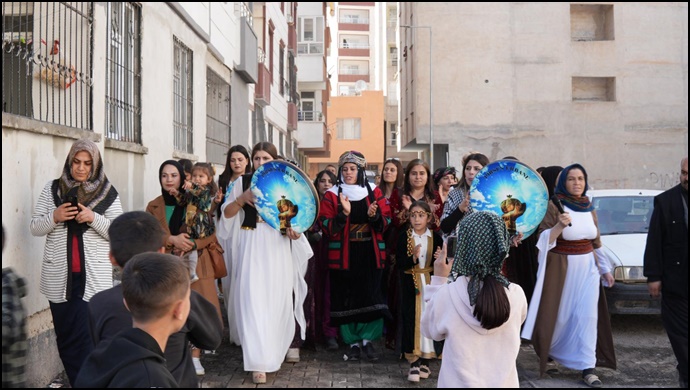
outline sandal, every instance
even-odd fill
[[[252,380],[254,384],[265,384],[266,382],[266,373],[264,372],[253,372],[252,375]]]
[[[598,388],[602,386],[602,383],[598,376],[594,374],[588,374],[583,377],[583,381],[589,386],[594,388]]]

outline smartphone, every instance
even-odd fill
[[[451,235],[447,237],[447,251],[446,255],[447,259],[450,259],[454,257],[457,240],[457,236],[455,235]]]
[[[78,201],[76,196],[72,195],[71,195],[67,197],[67,202],[69,202],[70,203],[72,207],[78,207]]]

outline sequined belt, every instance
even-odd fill
[[[368,241],[372,240],[371,228],[369,224],[351,224],[350,227],[349,237],[349,241]]]
[[[555,247],[551,251],[555,253],[566,255],[578,255],[590,253],[594,250],[592,240],[585,239],[583,240],[565,240],[558,237]]]

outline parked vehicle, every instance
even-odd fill
[[[604,250],[608,252],[614,262],[613,275],[616,282],[613,288],[605,288],[610,314],[660,314],[660,300],[651,298],[647,290],[646,279],[643,273],[643,260],[649,226],[654,204],[653,198],[662,192],[657,190],[645,190],[623,189],[621,190],[591,190],[586,193],[591,199],[597,212],[600,235]]]

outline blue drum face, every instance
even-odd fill
[[[299,233],[306,231],[312,226],[318,216],[319,200],[317,192],[308,176],[293,164],[283,161],[270,161],[259,167],[253,174],[250,188],[256,199],[255,206],[262,219],[272,227],[284,233],[288,227]]]
[[[498,160],[487,165],[475,176],[470,189],[470,200],[473,210],[494,212],[503,218],[510,234],[523,233],[523,239],[534,233],[545,216],[548,204],[548,191],[541,175],[523,163],[512,160]]]

